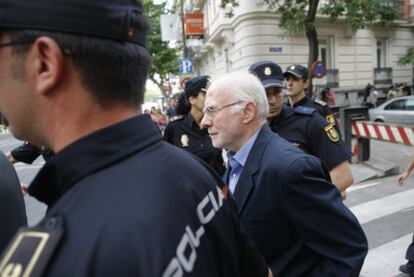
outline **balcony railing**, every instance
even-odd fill
[[[326,86],[332,88],[338,88],[339,86],[339,70],[337,69],[327,69],[326,72]]]
[[[385,68],[374,68],[374,85],[392,85],[393,81],[392,80],[392,68],[388,67],[383,67]]]

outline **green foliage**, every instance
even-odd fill
[[[397,17],[397,13],[393,7],[386,2],[375,0],[351,0],[353,1],[330,0],[327,4],[321,7],[320,11],[321,13],[330,17],[331,21],[335,21],[339,17],[344,17],[346,21],[354,31],[359,29],[366,28],[377,22],[385,26],[387,26],[393,22]]]
[[[414,47],[410,47],[407,51],[407,53],[398,60],[398,64],[403,65],[410,65],[408,64],[414,65]]]
[[[393,7],[385,1],[375,0],[329,0],[319,8],[318,13],[328,16],[332,22],[339,18],[344,18],[349,25],[355,30],[369,27],[374,23],[379,23],[386,26],[392,23],[397,18],[397,13]],[[314,5],[319,6],[319,0],[261,0],[260,5],[266,6],[269,11],[276,12],[281,16],[280,23],[280,27],[290,32],[297,33],[305,32],[315,28],[315,18],[317,9],[308,9]],[[238,0],[221,0],[221,6],[231,5],[233,8],[240,4]]]
[[[152,63],[149,75],[149,78],[159,87],[165,97],[165,94],[163,87],[164,83],[167,79],[169,73],[178,74],[179,68],[178,61],[178,57],[176,53],[176,49],[169,48],[167,42],[162,41],[161,37],[160,18],[161,15],[167,12],[165,7],[166,3],[156,4],[151,0],[144,0],[145,16],[149,19],[151,26],[151,30],[148,36],[147,50],[148,50],[152,58]]]
[[[384,26],[390,25],[397,17],[397,11],[385,0],[329,0],[325,1],[320,6],[320,0],[260,0],[259,5],[267,7],[269,12],[275,12],[280,16],[279,25],[281,28],[291,33],[305,33],[308,41],[309,49],[308,66],[312,65],[318,57],[318,46],[317,23],[316,17],[317,13],[328,17],[331,22],[335,22],[338,18],[344,19],[351,27],[354,31],[360,29],[366,28],[377,22]],[[221,7],[224,8],[228,6],[235,7],[239,4],[239,0],[221,0]],[[229,15],[234,14],[231,8]],[[313,90],[310,85],[309,91]]]

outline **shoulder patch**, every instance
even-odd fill
[[[298,106],[294,108],[295,113],[303,115],[311,116],[314,112],[318,111],[317,110],[311,107],[302,106]]]
[[[180,120],[184,118],[184,115],[176,115],[178,116],[174,116],[170,118],[170,122],[172,122]]]
[[[318,99],[315,99],[314,102],[322,106],[326,106],[328,104],[322,100]]]
[[[329,114],[325,116],[326,119],[330,124],[335,125],[336,123],[336,121],[333,115],[331,114]]]
[[[3,254],[0,261],[0,276],[34,276],[32,277],[42,276],[46,268],[48,262],[52,257],[63,235],[62,219],[59,215],[58,217],[53,217],[44,222],[44,227],[25,228],[21,228],[9,244],[8,247]]]
[[[335,130],[334,125],[330,124],[324,128],[324,129],[329,139],[334,142],[339,142],[340,138],[340,137],[337,131]]]

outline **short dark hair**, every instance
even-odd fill
[[[61,47],[63,53],[70,55],[74,65],[79,72],[82,84],[88,89],[103,107],[108,107],[115,102],[129,104],[137,107],[143,103],[147,76],[150,67],[151,59],[147,51],[140,45],[133,43],[82,35],[76,35],[65,33],[43,31],[21,30],[15,30],[7,33],[9,33],[12,39],[23,37],[32,37],[47,36],[55,40],[57,44]],[[14,46],[13,51],[14,54],[26,56],[25,55],[32,45],[23,44]]]

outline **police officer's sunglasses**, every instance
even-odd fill
[[[25,36],[18,38],[15,40],[8,42],[4,43],[0,43],[0,49],[4,47],[19,45],[26,44],[30,44],[34,42],[38,37],[39,36]],[[65,48],[63,48],[61,47],[64,54],[66,55],[70,55],[72,54],[70,50]]]
[[[19,45],[24,44],[28,44],[33,43],[36,39],[38,37],[23,37],[16,39],[16,40],[4,43],[0,43],[0,48],[11,46]]]

